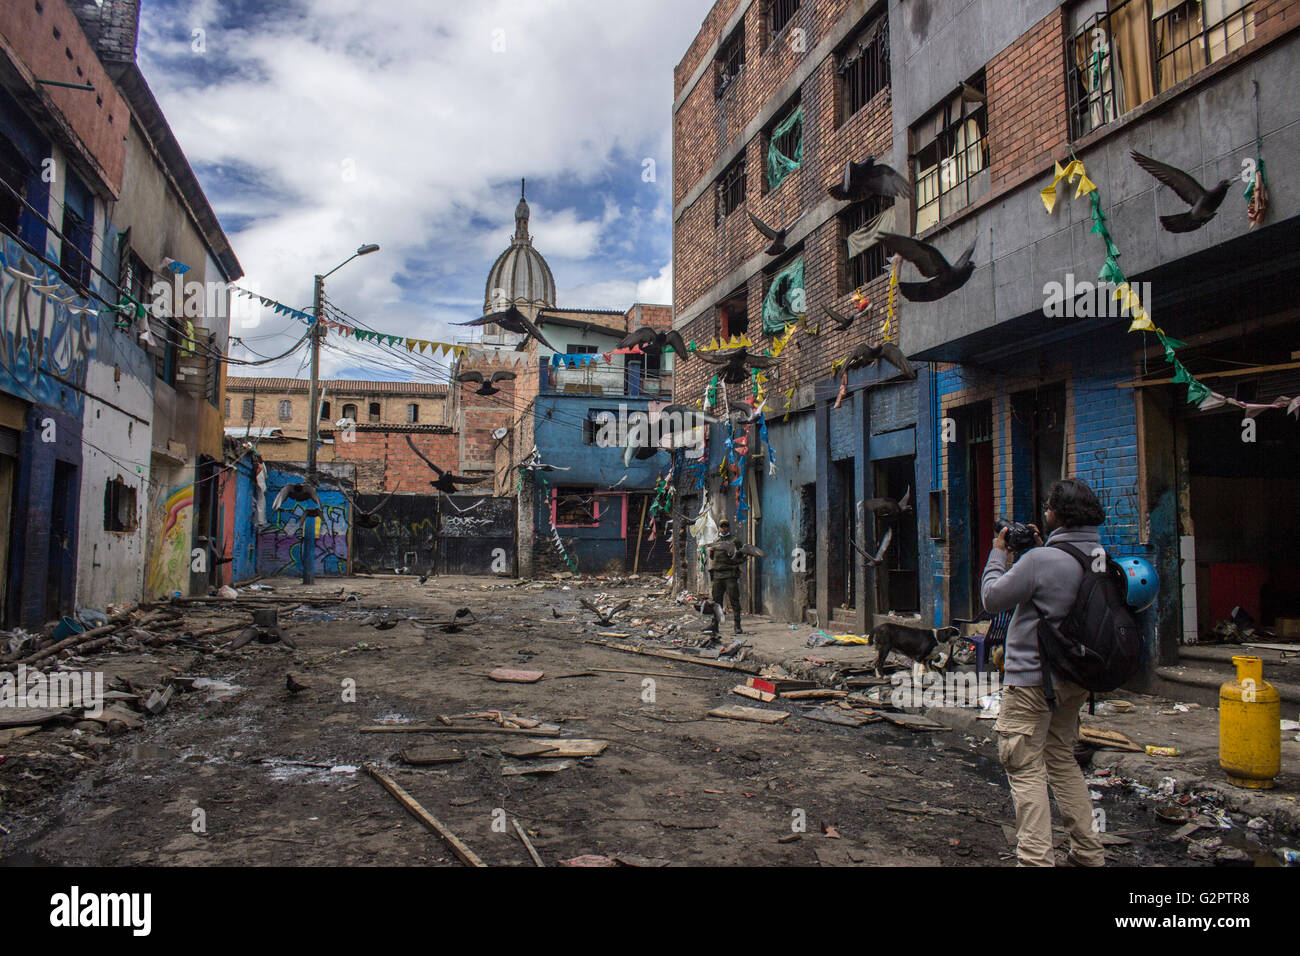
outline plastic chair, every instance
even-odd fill
[[[1005,642],[1010,621],[1014,611],[1009,609],[994,616],[982,611],[975,619],[952,619],[952,625],[962,625],[980,623],[984,621],[991,621],[989,629],[983,634],[962,634],[963,639],[972,642],[975,646],[975,665],[978,678],[987,664],[987,653],[993,647]]]

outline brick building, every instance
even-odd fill
[[[1111,556],[1143,555],[1157,566],[1162,585],[1156,608],[1146,618],[1152,678],[1237,606],[1270,627],[1300,614],[1300,567],[1289,544],[1300,529],[1293,497],[1300,488],[1300,425],[1283,407],[1254,412],[1193,391],[1176,376],[1155,333],[1128,332],[1135,313],[1119,312],[1108,285],[1099,299],[1087,291],[1109,275],[1111,253],[1157,327],[1167,333],[1187,374],[1230,401],[1263,405],[1300,393],[1300,314],[1295,310],[1297,200],[1275,187],[1259,223],[1249,220],[1242,178],[1264,161],[1273,184],[1286,182],[1295,168],[1295,99],[1284,94],[1300,60],[1300,3],[1273,0],[1180,3],[1106,0],[1027,3],[989,19],[977,5],[944,11],[892,0],[895,140],[907,142],[914,179],[939,160],[938,207],[925,208],[934,191],[920,188],[908,227],[952,255],[977,238],[974,276],[961,290],[937,302],[909,306],[901,346],[922,367],[918,413],[918,521],[926,530],[919,558],[932,598],[925,611],[936,623],[977,612],[979,576],[998,515],[1038,522],[1052,480],[1075,474],[1093,486],[1109,512],[1101,537]],[[1216,217],[1199,229],[1179,234],[1163,229],[1157,217],[1185,211],[1186,205],[1132,160],[1132,149],[1183,169],[1208,187],[1222,179],[1234,181]],[[951,129],[964,83],[982,86],[985,114],[961,134],[927,144],[939,114]],[[1050,212],[1041,193],[1056,182],[1055,169],[1078,159],[1088,175],[1060,180]]]
[[[877,613],[919,609],[915,527],[897,532],[889,560],[877,573],[855,554],[850,540],[870,546],[875,528],[860,533],[857,503],[878,494],[900,496],[913,484],[915,385],[876,367],[849,373],[843,399],[832,365],[861,343],[885,340],[887,279],[885,254],[876,242],[850,256],[848,236],[888,228],[899,210],[877,199],[847,203],[830,198],[826,189],[841,180],[844,163],[872,155],[903,170],[907,158],[894,133],[890,18],[883,4],[834,0],[719,0],[675,71],[674,132],[674,323],[688,341],[704,346],[715,338],[744,334],[762,351],[802,312],[807,323],[782,354],[768,384],[766,418],[777,470],[771,474],[755,427],[749,428],[743,533],[765,550],[767,559],[752,563],[745,593],[753,609],[795,619],[814,608],[819,619],[867,629]],[[698,472],[714,473],[725,454],[720,430],[714,428],[707,469],[687,470],[679,487],[682,509],[692,518],[707,502],[715,517],[735,516],[740,497]],[[693,358],[678,369],[676,399],[690,404],[703,399],[716,368]],[[775,227],[789,227],[786,253],[773,259],[746,212]],[[823,305],[856,317],[849,329],[840,331],[821,314]],[[693,547],[680,554],[688,582],[700,568]],[[900,302],[889,336],[895,338],[908,315]],[[872,304],[859,313],[851,297],[856,289]],[[750,398],[750,388],[731,388],[727,401]],[[773,305],[783,294],[788,304],[783,317]]]

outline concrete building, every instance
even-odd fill
[[[1300,564],[1290,544],[1300,527],[1300,423],[1283,408],[1247,411],[1187,386],[1154,333],[1130,333],[1134,312],[1098,314],[1115,297],[1091,294],[1113,256],[1189,375],[1230,401],[1263,405],[1300,394],[1300,314],[1296,310],[1298,199],[1275,187],[1258,225],[1249,218],[1242,180],[1263,161],[1273,184],[1289,183],[1296,166],[1297,102],[1291,93],[1300,60],[1300,4],[1279,0],[1167,3],[1158,0],[1039,2],[993,12],[980,5],[947,10],[890,1],[897,92],[893,106],[894,139],[910,143],[908,161],[919,190],[911,226],[952,256],[976,239],[975,272],[964,288],[940,301],[909,307],[901,345],[914,360],[932,363],[920,379],[918,519],[927,534],[920,560],[932,597],[925,610],[937,622],[977,610],[977,581],[998,515],[1037,521],[1052,480],[1072,473],[1090,482],[1110,512],[1102,538],[1111,556],[1141,555],[1156,563],[1163,584],[1156,611],[1147,616],[1151,662],[1168,665],[1238,605],[1266,626],[1300,616]],[[1163,229],[1158,217],[1186,211],[1186,204],[1131,159],[1132,149],[1184,170],[1208,187],[1226,178],[1232,183],[1216,217],[1199,229],[1178,234]],[[1098,217],[1079,177],[1060,181],[1050,213],[1041,194],[1075,158],[1096,188]],[[979,85],[988,99],[974,124],[961,84]]]
[[[895,136],[891,50],[892,19],[882,4],[840,0],[718,0],[674,73],[674,324],[695,347],[744,334],[761,353],[794,325],[796,333],[767,382],[765,417],[776,469],[772,472],[756,426],[748,427],[746,460],[729,465],[736,476],[725,483],[716,473],[728,455],[722,428],[712,428],[708,460],[679,474],[680,512],[690,520],[707,507],[717,517],[741,518],[737,531],[767,552],[764,561],[751,561],[742,592],[751,609],[794,620],[811,611],[821,623],[865,631],[880,614],[920,609],[916,527],[910,517],[895,531],[886,562],[873,570],[851,546],[873,549],[877,530],[857,504],[879,494],[899,497],[915,486],[916,386],[879,367],[851,371],[844,382],[832,369],[858,345],[896,338],[909,316],[901,301],[888,328],[886,259],[873,231],[890,228],[901,209],[875,199],[845,204],[828,196],[827,188],[841,180],[844,163],[870,156],[905,169],[905,142]],[[692,357],[678,369],[675,398],[686,405],[707,400],[716,368]],[[785,253],[773,259],[747,214],[789,231]],[[682,583],[705,586],[696,542],[681,536]],[[856,317],[842,332],[825,318],[822,306]],[[727,390],[726,404],[753,398],[751,382]],[[859,312],[854,292],[872,303]]]
[[[0,222],[3,233],[4,356],[0,371],[4,425],[0,486],[5,621],[34,627],[81,604],[100,607],[148,595],[205,588],[215,578],[211,558],[216,466],[221,456],[220,367],[228,329],[226,283],[240,276],[239,264],[134,60],[138,2],[49,2],[5,5],[0,14]]]

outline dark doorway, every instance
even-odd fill
[[[832,463],[830,497],[828,572],[830,608],[833,617],[837,609],[855,609],[855,562],[848,557],[854,553],[850,541],[857,539],[855,489],[855,460],[844,459]]]
[[[798,532],[798,545],[802,550],[804,559],[802,604],[803,608],[816,607],[816,595],[815,591],[816,579],[817,536],[816,521],[816,483],[808,483],[801,486]]]
[[[874,543],[877,548],[887,531],[892,530],[891,541],[876,572],[877,613],[919,611],[919,602],[916,499],[913,455],[874,462],[875,496],[899,500],[910,491],[912,508],[897,518],[889,520],[875,519]]]
[[[952,410],[950,414],[957,426],[955,440],[949,455],[949,482],[950,600],[952,617],[973,617],[979,610],[979,579],[991,545],[994,519],[992,421],[991,403],[983,402]]]
[[[70,610],[75,583],[75,541],[74,524],[77,467],[68,463],[60,461],[55,463],[51,501],[45,605],[46,620],[56,620]]]

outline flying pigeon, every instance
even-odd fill
[[[951,265],[934,246],[907,236],[883,232],[879,236],[881,242],[891,254],[898,254],[912,263],[930,281],[922,282],[898,282],[898,288],[908,300],[919,302],[936,301],[961,287],[970,277],[974,270],[974,265],[971,260],[977,240],[973,241],[957,261]]]
[[[662,451],[667,451],[668,449],[655,445],[639,445],[629,444],[625,449],[623,461],[625,468],[630,467],[633,460],[642,461],[647,460]]]
[[[792,225],[781,229],[775,229],[764,222],[752,213],[747,211],[748,217],[758,232],[771,241],[771,245],[763,251],[769,256],[778,256],[786,251],[785,240]]]
[[[856,314],[850,315],[845,315],[822,304],[822,311],[835,323],[839,330],[846,330],[853,324]]]
[[[313,501],[317,512],[323,507],[315,486],[315,477],[307,476],[306,481],[299,483],[292,483],[282,486],[272,504],[271,512],[278,511],[287,499],[297,502]]]
[[[437,480],[429,483],[435,488],[447,494],[454,494],[458,492],[456,485],[465,484],[475,484],[487,480],[493,476],[489,475],[472,477],[455,475],[440,468],[417,449],[409,434],[405,438],[408,445],[422,461],[426,463],[438,476]]]
[[[630,607],[631,601],[627,600],[606,610],[601,609],[591,602],[584,598],[579,598],[579,603],[596,616],[598,625],[605,627],[614,627],[614,618],[620,613]]]
[[[379,520],[375,515],[386,506],[400,486],[400,480],[392,491],[371,509],[367,510],[360,509],[354,497],[342,492],[352,507],[352,524],[356,527],[367,529],[373,529],[379,527]]]
[[[528,460],[522,463],[520,467],[525,470],[535,472],[539,471],[546,472],[571,470],[571,466],[557,466],[542,462],[540,452],[535,446]]]
[[[828,188],[828,192],[834,199],[855,201],[874,196],[897,196],[910,197],[913,189],[906,179],[890,166],[875,162],[874,156],[868,156],[864,162],[847,162],[844,168],[842,181]]]
[[[1174,233],[1190,232],[1200,228],[1214,217],[1232,182],[1228,179],[1220,180],[1216,186],[1207,191],[1192,177],[1180,169],[1158,161],[1132,150],[1131,157],[1146,171],[1177,194],[1191,209],[1184,213],[1159,217],[1164,229]]]
[[[727,416],[734,428],[746,426],[756,421],[763,410],[763,405],[755,406],[747,402],[740,402],[730,408]]]
[[[494,324],[507,331],[533,338],[552,351],[558,351],[545,338],[535,324],[528,319],[516,306],[511,305],[507,310],[486,315],[471,321],[453,324],[459,326],[482,326]]]
[[[768,369],[776,364],[777,358],[748,352],[744,347],[710,352],[696,352],[697,357],[710,364],[726,366],[720,377],[728,384],[740,384],[750,379],[749,368]]]
[[[883,497],[869,499],[863,504],[866,511],[882,518],[891,519],[896,518],[911,510],[911,491],[910,487],[901,499],[897,500]]]
[[[310,685],[301,684],[295,679],[291,673],[287,673],[285,681],[286,688],[290,694],[295,695],[303,691],[310,689]]]
[[[706,546],[708,552],[720,551],[729,559],[735,559],[738,553],[745,556],[764,558],[766,553],[754,545],[744,544],[737,546],[735,542],[729,539],[721,539]]]
[[[479,387],[474,394],[482,396],[490,396],[499,393],[502,389],[495,387],[498,382],[515,380],[516,376],[514,372],[502,370],[492,373],[491,378],[485,378],[482,372],[470,370],[461,373],[456,377],[456,381],[462,383],[477,383]]]
[[[623,349],[638,347],[646,354],[662,354],[665,348],[671,348],[678,361],[686,361],[689,356],[687,346],[680,333],[675,330],[661,331],[648,327],[643,327],[630,333],[621,340],[617,347]]]
[[[865,343],[858,345],[849,356],[846,369],[866,368],[882,359],[897,368],[905,378],[912,380],[916,379],[917,373],[899,347],[892,342],[886,341],[877,345]]]
[[[874,555],[867,553],[850,537],[850,541],[853,547],[865,560],[869,566],[874,567],[880,564],[886,551],[891,543],[893,530],[892,528],[887,528]]]

